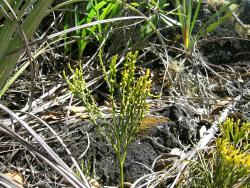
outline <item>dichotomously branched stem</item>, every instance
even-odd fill
[[[82,68],[74,70],[70,69],[73,74],[72,80],[67,79],[65,74],[66,80],[72,93],[80,98],[88,111],[92,121],[98,128],[98,130],[104,130],[104,132],[100,131],[102,134],[112,146],[118,161],[120,174],[120,187],[123,188],[124,180],[124,168],[123,170],[127,152],[127,147],[135,137],[138,129],[147,111],[147,105],[146,100],[150,93],[150,88],[151,82],[149,77],[150,73],[148,69],[144,75],[137,78],[135,76],[135,65],[137,57],[137,53],[133,53],[129,52],[126,56],[126,59],[121,74],[121,81],[118,83],[117,74],[117,62],[118,56],[113,56],[110,63],[108,72],[102,60],[102,52],[100,52],[99,57],[105,81],[106,81],[109,88],[109,98],[112,108],[112,120],[111,122],[105,119],[97,106],[83,77],[83,72]],[[97,123],[97,119],[101,119],[104,123],[104,127]]]

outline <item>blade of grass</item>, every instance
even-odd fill
[[[79,185],[76,185],[78,184],[74,181],[79,181],[73,175],[73,174],[68,173],[64,168],[57,164],[46,156],[46,155],[39,150],[33,146],[18,134],[8,127],[7,126],[0,123],[0,130],[12,138],[20,143],[35,155],[44,161],[61,175],[73,186],[76,188],[88,188],[88,187],[79,183]],[[79,186],[80,185],[82,186]]]
[[[7,54],[6,53],[14,50],[19,47],[23,44],[21,37],[20,37],[18,32],[17,23],[13,20],[7,20],[9,21],[5,24],[3,29],[1,29],[0,38],[0,43],[2,44],[6,44],[0,51],[0,88],[2,88],[8,78],[10,74],[17,62],[20,56],[23,52],[23,50],[21,50],[15,53],[5,57],[3,57],[3,54]],[[28,40],[29,40],[39,25],[46,13],[53,0],[49,0],[45,1],[37,1],[35,4],[32,0],[34,7],[24,20],[21,26]],[[27,3],[29,3],[28,0]]]
[[[46,143],[30,126],[13,112],[9,109],[1,104],[0,105],[0,109],[1,109],[7,113],[24,127],[40,144],[45,150],[53,159],[57,164],[55,165],[59,167],[57,168],[54,167],[54,169],[58,170],[58,168],[61,170],[60,173],[63,172],[69,175],[67,176],[63,176],[65,177],[76,187],[89,187],[87,186],[83,186],[83,183],[77,178],[73,175],[74,173],[63,161]],[[15,139],[18,138],[19,142],[23,140],[21,136],[16,133],[4,125],[2,125],[0,124],[4,130],[12,133]],[[29,144],[28,148],[37,153],[37,149],[31,145]],[[42,158],[46,161],[47,157],[44,157],[44,153],[43,155],[37,155]],[[20,142],[23,144],[26,146],[27,146],[27,142],[26,141],[24,142]],[[39,152],[38,152],[39,154],[41,153]],[[47,163],[50,164],[52,163]]]
[[[225,21],[227,17],[228,18],[234,13],[232,12],[236,10],[231,10],[229,13],[229,8],[233,3],[235,1],[231,2],[227,4],[222,6],[217,13],[218,14],[213,14],[206,23],[202,27],[199,31],[197,35],[197,39],[198,38],[201,36],[203,36],[207,34],[208,33],[207,31],[210,31],[219,25],[219,23],[222,23],[222,21],[220,21],[220,19],[224,19],[222,20]],[[223,18],[223,17],[218,19],[217,21],[214,21],[218,15],[223,15],[221,14],[226,13],[226,16],[226,17]],[[214,25],[212,26],[210,27],[210,25]],[[207,30],[208,26],[209,28],[208,30]]]
[[[23,72],[30,64],[30,61],[27,62],[23,65],[22,66],[7,82],[4,86],[0,92],[0,99],[3,95],[9,88],[14,82]]]
[[[191,30],[191,34],[192,32],[194,27],[197,20],[200,9],[202,2],[202,0],[199,0],[197,5],[196,6],[195,12],[193,18],[191,25],[190,32]]]

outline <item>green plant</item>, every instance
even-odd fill
[[[8,89],[11,85],[22,73],[31,63],[32,67],[32,61],[40,55],[44,50],[40,50],[32,55],[29,49],[28,43],[34,33],[45,16],[65,6],[69,6],[74,3],[81,2],[83,0],[71,0],[65,1],[56,5],[49,9],[50,5],[55,1],[49,0],[45,2],[41,1],[27,0],[29,1],[21,0],[4,0],[0,2],[0,18],[1,22],[0,31],[0,40],[1,44],[5,44],[0,49],[0,87],[1,91],[0,94],[0,98]],[[12,76],[10,76],[14,68],[17,63],[19,58],[26,48],[29,56],[29,60]],[[63,35],[62,33],[57,36]]]
[[[224,143],[218,143],[218,150],[213,152],[211,157],[207,159],[200,154],[198,161],[192,161],[189,166],[188,170],[189,170],[188,180],[179,187],[213,188],[221,187],[222,188],[228,188],[239,187],[244,186],[249,187],[249,160],[249,155],[237,153],[239,152],[231,147],[227,148],[229,145]],[[226,153],[221,153],[222,146],[224,151],[226,148]],[[229,155],[229,152],[233,153]],[[246,161],[248,164],[245,164]]]
[[[110,93],[109,98],[112,108],[112,117],[111,121],[107,120],[100,111],[89,89],[88,89],[83,77],[83,71],[81,67],[75,70],[70,69],[73,74],[72,80],[67,79],[65,73],[63,73],[69,86],[70,91],[80,98],[88,111],[93,124],[97,127],[100,133],[112,146],[119,164],[120,176],[120,186],[123,187],[124,181],[124,174],[123,169],[126,157],[128,146],[134,138],[143,119],[147,110],[147,106],[146,99],[149,95],[150,91],[150,87],[149,70],[147,70],[146,74],[137,78],[135,74],[135,66],[137,55],[137,53],[133,54],[130,51],[126,56],[125,64],[121,73],[121,81],[119,82],[117,78],[117,72],[116,65],[118,56],[113,56],[109,67],[109,73],[106,69],[102,60],[102,56],[100,53],[100,61],[104,75],[105,80],[109,88]],[[98,118],[103,123],[103,127],[98,122]]]
[[[155,28],[151,26],[153,25],[156,27],[161,24],[170,27],[176,24],[177,22],[178,21],[174,20],[169,16],[168,15],[172,13],[174,12],[172,12],[167,10],[167,8],[169,5],[168,0],[153,0],[151,1],[146,1],[148,2],[143,1],[139,3],[131,3],[131,6],[136,7],[138,8],[136,9],[143,9],[145,13],[145,14],[149,15],[149,19],[141,28],[141,37],[144,38],[150,34],[155,31]]]
[[[91,0],[87,3],[86,8],[86,10],[82,10],[83,8],[78,5],[79,4],[75,5],[74,16],[74,25],[77,26],[84,24],[90,23],[95,20],[102,20],[115,17],[119,13],[121,9],[121,5],[115,0]],[[108,25],[104,26],[100,24],[96,25],[89,28],[80,29],[76,31],[76,36],[80,38],[77,41],[78,50],[78,54],[79,58],[81,58],[86,47],[86,46],[89,42],[89,38],[92,37],[99,43],[101,43],[105,34],[110,27]],[[64,29],[68,29],[69,25],[68,21],[69,21],[68,17],[72,16],[70,14],[65,17],[66,24],[65,22]],[[67,54],[70,49],[68,45],[65,45],[65,54],[66,52]],[[80,12],[85,11],[87,12],[84,15]],[[65,43],[66,41],[67,43],[67,37],[66,39]]]
[[[200,154],[198,161],[192,161],[189,170],[189,176],[190,181],[186,182],[185,185],[187,187],[204,187],[211,188],[220,187],[224,188],[243,187],[250,187],[250,159],[249,146],[246,142],[247,148],[243,147],[243,149],[239,148],[242,145],[238,144],[244,140],[249,140],[249,122],[241,124],[240,125],[240,121],[235,122],[235,121],[231,119],[227,119],[221,126],[222,132],[221,138],[218,138],[216,142],[216,150],[212,150],[210,157],[206,159],[205,157]]]
[[[200,38],[204,36],[208,33],[212,31],[219,25],[230,17],[232,16],[234,10],[229,10],[229,8],[232,3],[228,3],[222,6],[217,13],[212,15],[208,20],[207,22],[202,25],[196,34],[194,34],[194,29],[195,25],[198,20],[198,17],[202,2],[202,0],[198,0],[198,2],[196,2],[192,0],[182,0],[182,2],[179,1],[181,0],[176,0],[177,12],[178,17],[180,24],[184,48],[187,52],[191,53],[193,49],[195,42]],[[218,15],[221,16],[217,20]],[[195,10],[193,12],[193,10],[195,6]]]
[[[245,151],[250,150],[250,122],[241,122],[241,120],[240,119],[236,121],[233,120],[228,118],[221,126],[221,129],[223,137],[228,139],[234,146],[241,149]]]
[[[10,0],[8,1],[4,0],[0,1],[1,11],[0,15],[0,19],[3,20],[0,31],[0,44],[5,44],[0,47],[0,88],[2,88],[9,77],[11,73],[19,58],[24,51],[21,47],[25,46],[25,42],[30,39],[42,20],[47,14],[47,11],[53,0],[43,1],[35,1],[31,0],[27,1],[22,0],[18,1],[14,0]],[[20,48],[22,50],[16,50]],[[16,53],[10,53],[14,51]]]
[[[81,170],[80,168],[81,172],[83,172],[85,176],[90,177],[92,178],[95,174],[91,171],[91,161],[87,161],[87,163],[86,165],[84,160],[82,160],[81,163]],[[76,169],[76,175],[80,178],[82,178],[80,173],[78,169]]]
[[[182,5],[179,0],[176,0],[177,9],[179,21],[180,21],[181,29],[183,40],[185,50],[190,51],[193,45],[194,41],[192,38],[192,33],[196,22],[198,17],[198,15],[202,1],[203,0],[199,0],[196,6],[195,11],[193,16],[193,0],[182,0]]]

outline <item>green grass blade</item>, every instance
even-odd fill
[[[177,9],[177,13],[181,26],[181,30],[183,35],[184,33],[184,27],[185,21],[184,20],[185,16],[183,10],[182,11],[182,6],[180,5],[180,1],[178,0],[176,0],[176,6],[178,7]]]
[[[202,1],[203,0],[199,0],[197,5],[196,6],[195,12],[193,18],[190,30],[192,32],[196,21],[199,13]]]
[[[74,4],[72,3],[82,2],[82,0],[69,0],[65,2],[63,2],[55,6],[47,11],[47,14],[49,14],[59,9],[69,5]]]
[[[227,20],[228,20],[228,18],[232,16],[232,13],[227,13],[226,15],[222,17],[218,20],[215,22],[211,24],[206,28],[206,32],[204,33],[208,33],[212,31],[223,22]]]
[[[185,31],[185,35],[184,35],[185,37],[184,44],[187,50],[188,49],[190,48],[191,36],[192,32],[190,28],[191,26],[191,19],[193,23],[194,22],[196,21],[192,19],[192,13],[193,5],[192,0],[183,0],[185,3],[185,11],[187,11],[187,14],[184,15],[188,16],[186,18]]]
[[[219,21],[221,19],[224,21],[225,21],[225,18],[221,18],[220,17],[218,21],[213,21],[219,16],[217,15],[223,15],[221,14],[226,13],[227,16],[225,17],[229,18],[231,13],[229,12],[229,8],[232,4],[234,2],[230,2],[232,3],[229,3],[221,7],[217,13],[212,15],[207,22],[207,23],[203,25],[201,29],[199,31],[197,35],[197,39],[198,38],[207,34],[207,28],[210,27],[208,31],[213,31],[210,29],[214,28],[214,30],[216,25],[216,28],[219,24],[218,23],[222,23],[222,21]],[[211,22],[213,26],[211,26],[210,28]],[[219,22],[217,23],[217,24],[214,22]]]
[[[23,44],[22,39],[16,31],[19,29],[16,25],[15,21],[12,21],[8,20],[8,23],[5,24],[12,27],[5,28],[3,31],[1,28],[0,39],[1,44],[6,44],[7,47],[5,47],[4,52],[1,48],[0,53],[0,88],[2,88],[10,74],[12,70],[16,64],[20,56],[23,52],[23,50],[18,51],[17,53],[6,56],[3,57],[3,55],[18,48]],[[36,1],[38,2],[32,1],[36,4],[33,5],[34,7],[24,20],[22,25],[21,25],[26,36],[28,40],[30,39],[39,25],[46,13],[53,0],[49,0],[45,1]],[[16,30],[13,31],[13,23],[16,29]],[[8,34],[7,38],[4,37]],[[10,37],[10,33],[12,37],[14,38]]]
[[[85,18],[81,23],[81,24],[86,23],[90,23],[92,20],[96,15],[96,11],[98,11],[102,8],[108,3],[104,1],[103,1],[99,3],[91,9],[90,13],[89,11],[87,18],[86,16],[86,20]]]
[[[9,79],[0,92],[0,99],[3,95],[9,88],[14,82],[23,72],[29,65],[30,63],[29,61],[23,65],[13,76]]]

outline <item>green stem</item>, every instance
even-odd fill
[[[120,177],[120,188],[124,188],[124,170],[123,169],[124,165],[123,161],[119,161],[119,165]]]

